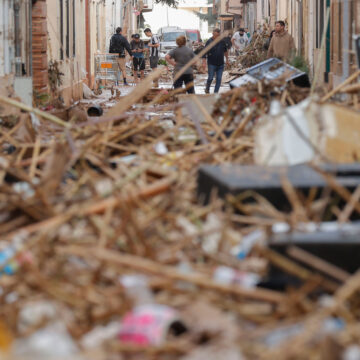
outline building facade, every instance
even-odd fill
[[[270,29],[274,28],[276,20],[284,20],[288,31],[294,38],[298,55],[302,55],[308,63],[312,78],[317,74],[317,80],[334,86],[348,77],[357,68],[354,44],[354,36],[360,34],[360,1],[346,0],[266,0],[251,1],[247,0],[218,0],[229,3],[227,12],[233,15],[238,14],[241,26],[247,27],[252,31],[257,28],[261,28],[263,24],[268,24]]]
[[[66,104],[82,97],[82,85],[85,81],[91,88],[94,83],[94,55],[97,53],[106,53],[106,7],[105,0],[46,0],[46,21],[48,38],[47,41],[47,60],[49,65],[57,64],[59,71],[63,74],[61,78],[61,83],[57,87]]]
[[[94,53],[106,53],[106,5],[105,0],[0,0],[0,78],[4,82],[5,76],[20,94],[22,100],[31,104],[33,95],[49,94],[61,97],[66,105],[82,97],[83,91],[83,83],[88,83],[91,87],[94,82]]]
[[[0,86],[4,89],[8,86],[12,86],[15,90],[16,95],[24,102],[31,106],[32,103],[32,64],[31,47],[32,39],[31,35],[32,19],[32,0],[0,0]]]

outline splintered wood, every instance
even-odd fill
[[[1,154],[0,161],[0,352],[2,358],[23,359],[25,354],[34,358],[53,358],[52,346],[46,356],[34,352],[34,335],[46,340],[55,331],[57,342],[67,350],[60,353],[67,359],[289,359],[330,359],[329,350],[335,347],[341,356],[360,342],[359,316],[360,277],[294,244],[281,251],[271,247],[270,236],[276,226],[287,226],[289,233],[309,224],[314,228],[324,220],[335,220],[344,225],[359,214],[359,188],[350,190],[341,186],[334,177],[318,169],[328,185],[321,194],[316,188],[301,194],[285,177],[281,184],[289,205],[289,211],[281,210],[260,194],[249,192],[220,199],[215,192],[206,206],[198,198],[195,190],[199,164],[253,164],[254,130],[260,117],[268,113],[271,101],[277,98],[284,106],[300,102],[308,96],[308,91],[283,82],[263,83],[235,89],[213,99],[181,96],[171,91],[159,98],[156,93],[146,104],[140,102],[148,94],[154,80],[161,74],[161,70],[153,73],[129,95],[122,98],[104,117],[88,119],[80,123],[66,122],[39,110],[26,107],[12,99],[0,97],[0,102],[36,114],[42,122],[34,136],[25,140],[15,136],[22,120],[7,116],[0,131]],[[120,324],[125,315],[146,299],[147,290],[151,295],[151,303],[169,306],[177,312],[177,321],[158,343],[137,345],[119,339]],[[141,274],[147,289],[129,291],[123,279]],[[347,88],[351,80],[335,90],[356,91],[355,87]],[[253,46],[263,39],[253,39]]]

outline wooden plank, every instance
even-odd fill
[[[351,276],[351,274],[336,266],[331,264],[324,260],[306,251],[295,246],[291,246],[287,251],[288,255],[299,261],[325,274],[330,276],[335,279],[343,282],[347,281]]]
[[[278,304],[286,302],[286,297],[282,294],[274,291],[263,289],[247,289],[234,285],[226,285],[218,283],[207,277],[195,272],[189,273],[180,272],[173,267],[163,265],[157,262],[137,256],[123,254],[109,250],[96,248],[85,249],[79,246],[69,246],[67,247],[58,247],[57,250],[59,254],[75,255],[86,258],[93,257],[99,260],[111,263],[121,267],[126,267],[141,272],[166,277],[175,281],[184,281],[206,289],[217,291],[226,294],[231,294],[246,298]]]

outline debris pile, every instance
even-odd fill
[[[214,119],[221,123],[223,128],[228,127],[232,130],[236,129],[237,133],[242,132],[248,125],[248,129],[253,129],[254,121],[264,114],[268,114],[272,102],[276,100],[280,102],[283,106],[289,106],[294,105],[302,101],[308,97],[310,93],[309,88],[301,88],[291,83],[287,83],[281,78],[274,81],[263,80],[256,84],[250,83],[243,87],[233,89],[224,94],[220,95],[220,98],[216,101],[212,115]]]
[[[34,109],[42,122],[33,140],[19,141],[14,135],[19,119],[1,129],[0,184],[0,349],[1,358],[22,359],[226,359],[353,359],[360,354],[359,307],[360,277],[353,259],[359,257],[359,183],[356,168],[326,168],[315,165],[313,171],[322,182],[308,182],[302,190],[284,169],[277,171],[277,189],[271,188],[275,176],[264,166],[258,174],[253,170],[256,132],[272,115],[272,101],[276,100],[285,107],[300,103],[309,95],[309,89],[301,89],[280,79],[271,82],[263,81],[232,90],[220,96],[179,96],[176,103],[171,99],[176,93],[150,92],[153,73],[103,116],[68,122]],[[206,164],[210,174],[225,163],[238,164],[222,168],[218,186],[211,186],[214,177],[200,177]],[[246,174],[255,174],[251,184],[240,191]],[[319,239],[317,248],[308,245],[311,238]],[[281,193],[280,204],[274,193]],[[317,250],[326,247],[325,255]],[[347,245],[337,241],[339,235]],[[223,180],[229,190],[224,192]]]
[[[266,45],[269,40],[269,35],[265,30],[264,32],[256,33],[252,38],[250,43],[244,50],[237,58],[237,63],[243,68],[248,68],[253,66],[267,59],[267,52]]]

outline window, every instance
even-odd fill
[[[338,5],[338,25],[339,23],[338,30],[339,28],[338,35],[338,62],[342,62],[343,49],[342,42],[342,38],[343,20],[343,10],[342,5],[340,2]]]
[[[321,44],[324,32],[325,20],[325,0],[316,0],[315,6],[316,6],[315,12],[316,16],[316,47],[317,49],[321,48]]]
[[[75,8],[76,0],[59,0],[59,9],[60,17],[59,21],[60,31],[60,60],[64,60],[66,55],[66,58],[75,57],[76,51],[76,35]]]
[[[66,55],[69,59],[70,55],[70,6],[69,1],[71,0],[66,0]]]
[[[64,15],[63,0],[60,0],[59,7],[60,5],[60,60],[63,60],[64,58]]]
[[[166,42],[172,42],[176,41],[177,37],[182,36],[186,36],[186,33],[182,32],[168,32],[163,34],[163,41]]]
[[[75,1],[77,0],[72,0],[72,11],[73,31],[72,37],[73,39],[73,57],[75,57],[76,53],[76,33],[75,16]]]
[[[97,3],[96,6],[96,31],[97,37],[96,35],[97,43],[97,49],[100,49],[100,18],[99,7],[99,3]]]

